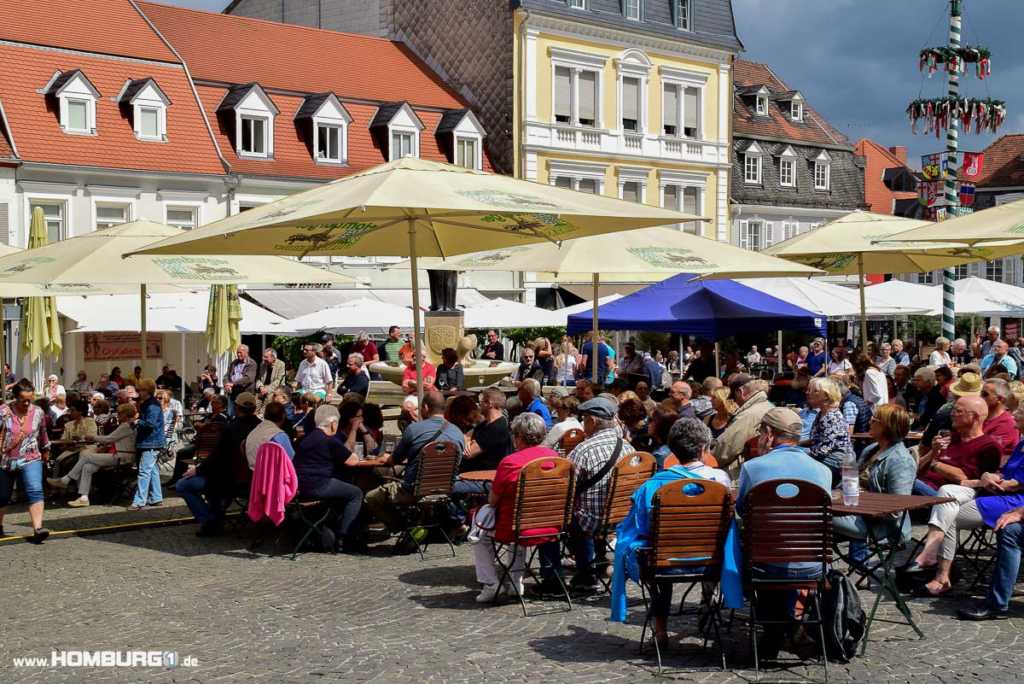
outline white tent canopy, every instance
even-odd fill
[[[301,333],[308,334],[322,330],[337,334],[356,334],[360,332],[366,332],[370,334],[386,334],[390,326],[397,325],[404,329],[412,329],[412,310],[407,307],[398,306],[374,299],[357,299],[326,308],[289,320],[288,324]]]
[[[969,277],[955,281],[955,304],[957,313],[964,313],[985,316],[1014,317],[1024,317],[1024,288],[1019,287],[1000,282],[974,277]]]
[[[832,319],[856,318],[860,316],[859,292],[854,289],[814,279],[789,277],[785,278],[743,279],[738,281],[751,288]],[[879,297],[872,292],[872,288],[867,288],[865,293],[866,315],[870,317],[887,317],[930,313],[930,307],[915,307],[908,304],[902,304],[900,299]]]
[[[353,288],[349,289],[273,290],[245,289],[244,293],[264,307],[286,318],[295,318],[315,313],[327,308],[334,307],[353,301],[366,300],[381,302],[400,307],[412,307],[412,293],[407,289]],[[457,294],[457,304],[460,308],[473,305],[486,303],[491,301],[475,289],[459,287]],[[419,297],[421,302],[429,302],[429,290],[421,289]],[[381,319],[377,321],[377,327],[392,325]]]
[[[57,296],[58,313],[75,321],[78,326],[70,332],[78,333],[138,331],[140,326],[138,295],[90,295],[89,297]],[[198,291],[178,294],[152,294],[148,297],[147,326],[148,332],[191,333],[205,333],[209,301],[209,292]],[[295,334],[295,329],[289,321],[246,300],[241,300],[242,320],[239,328],[243,334],[290,335]]]
[[[593,311],[593,300],[588,300],[577,304],[568,306],[555,310],[559,314],[565,317],[566,321],[562,321],[564,325],[569,316],[578,313]],[[622,298],[625,295],[615,293],[598,298],[597,302],[599,307]]]
[[[465,329],[496,328],[556,327],[566,325],[565,315],[558,312],[539,308],[501,298],[497,298],[482,304],[469,306],[464,309],[464,325]]]
[[[941,314],[941,292],[939,287],[913,283],[895,279],[889,281],[869,286],[865,290],[866,296],[871,297],[876,301],[893,302],[900,302],[902,305],[927,312],[921,314],[932,316]],[[959,305],[956,310],[960,312]]]

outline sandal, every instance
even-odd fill
[[[914,595],[918,597],[931,598],[937,598],[945,595],[951,592],[952,588],[952,582],[948,581],[942,584],[942,590],[938,592],[933,592],[928,586],[935,582],[934,579],[933,581],[915,588]]]

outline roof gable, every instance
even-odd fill
[[[169,106],[171,101],[152,77],[126,81],[117,99],[120,104],[132,105],[137,102],[160,102],[165,106]]]
[[[295,116],[296,121],[316,118],[318,119],[350,123],[353,119],[344,106],[333,93],[320,93],[307,96]]]
[[[230,88],[225,96],[217,107],[218,112],[236,111],[267,112],[274,116],[279,115],[279,110],[272,100],[258,83],[249,83],[242,85],[234,86]]]
[[[74,69],[64,72],[56,72],[43,90],[47,95],[58,97],[64,94],[72,94],[89,95],[94,98],[100,97],[100,93],[80,69]]]
[[[370,128],[374,128],[390,126],[413,127],[421,131],[425,128],[422,121],[407,102],[396,102],[380,106],[376,114],[370,124]]]
[[[485,136],[486,132],[473,111],[468,109],[450,110],[443,115],[436,131],[438,135],[449,133],[464,133]]]

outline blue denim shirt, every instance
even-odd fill
[[[136,423],[136,449],[140,451],[158,449],[162,448],[165,444],[165,432],[162,406],[154,397],[150,397],[140,406],[138,419]]]

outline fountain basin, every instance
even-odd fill
[[[463,365],[466,389],[482,387],[497,384],[500,380],[513,374],[520,364],[514,362],[493,362],[476,360]],[[377,373],[385,380],[401,385],[405,368],[404,364],[393,365],[383,362],[370,363],[370,371]]]

